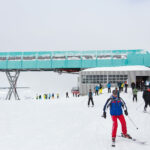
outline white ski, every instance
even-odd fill
[[[133,138],[129,139],[130,138],[126,138],[120,135],[117,136],[120,137],[134,142],[142,145],[146,144],[146,141],[141,141],[137,139]]]

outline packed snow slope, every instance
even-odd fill
[[[111,147],[111,135],[112,123],[111,118],[109,114],[109,110],[107,110],[107,118],[105,119],[101,117],[103,111],[103,107],[107,99],[111,94],[107,94],[107,89],[104,89],[102,94],[98,96],[94,96],[95,107],[87,107],[88,96],[78,97],[72,97],[71,93],[69,98],[65,98],[65,93],[61,94],[59,99],[43,100],[36,100],[35,98],[31,98],[19,100],[0,100],[0,148],[3,150],[107,150],[111,149],[122,150],[150,150],[150,108],[146,109],[148,113],[143,113],[144,103],[142,97],[142,92],[138,92],[138,103],[132,101],[132,93],[130,88],[128,93],[121,93],[121,96],[127,104],[128,110],[129,115],[139,129],[137,130],[128,117],[125,117],[127,123],[128,133],[133,137],[138,139],[142,141],[146,141],[146,145],[141,145],[132,141],[117,137],[116,142],[116,147],[114,148]],[[120,124],[118,121],[118,130],[117,134],[120,135],[121,131]]]

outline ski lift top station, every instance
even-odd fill
[[[128,82],[131,82],[130,76],[135,77],[131,73],[134,70],[130,71],[130,75],[124,71],[119,70],[119,74],[114,70],[113,72],[110,67],[131,66],[141,66],[150,67],[150,55],[149,51],[144,50],[140,49],[134,50],[100,50],[78,51],[50,51],[28,52],[0,52],[0,72],[6,72],[6,75],[10,84],[10,87],[6,99],[10,99],[13,92],[15,99],[19,99],[19,97],[16,88],[18,78],[21,71],[54,71],[63,72],[63,71],[71,73],[75,72],[79,72],[79,86],[81,94],[86,94],[89,88],[93,87],[100,82],[106,84],[109,80],[110,74],[113,79],[119,77],[122,81],[128,79]],[[145,75],[143,71],[138,70],[138,76],[143,76],[150,77],[150,72],[149,68],[146,72],[144,69]],[[85,70],[83,69],[95,68],[100,68],[105,70]],[[111,80],[115,85],[116,80]]]

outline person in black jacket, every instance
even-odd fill
[[[90,105],[90,101],[92,103],[92,107],[94,107],[93,97],[93,93],[92,93],[91,89],[89,89],[88,98],[88,108]]]
[[[143,95],[144,102],[145,102],[144,110],[145,112],[148,105],[150,106],[150,88],[148,86],[148,88],[144,90]]]
[[[132,91],[135,87],[135,82],[132,82],[131,85]]]
[[[66,98],[69,98],[69,95],[67,91],[66,94]]]
[[[128,86],[127,81],[125,81],[125,93],[127,93],[127,88]]]

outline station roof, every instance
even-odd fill
[[[121,66],[119,67],[103,67],[91,68],[83,70],[83,72],[92,71],[150,71],[150,68],[145,66]]]

